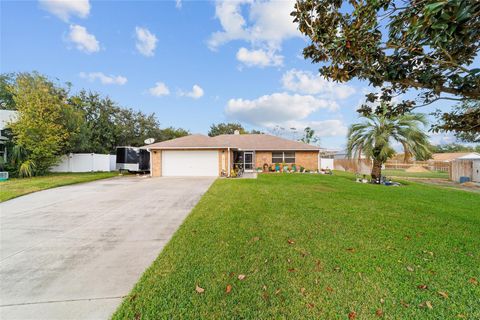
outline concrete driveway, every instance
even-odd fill
[[[157,178],[125,177],[57,188],[26,195],[0,204],[0,253],[0,319],[106,319],[113,313],[125,295],[131,290],[145,269],[151,264],[191,210],[213,182],[215,178]]]

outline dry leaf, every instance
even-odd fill
[[[351,320],[355,319],[356,317],[356,313],[355,311],[351,311],[348,315],[348,319]]]
[[[295,241],[291,239],[289,239],[287,240],[288,244],[295,244]]]
[[[447,299],[449,297],[447,293],[442,291],[438,291],[438,294],[442,296],[443,298]]]
[[[265,291],[267,290],[267,286],[265,285],[261,288]]]
[[[414,268],[410,266],[407,266],[406,268],[409,272],[413,272],[414,270]]]
[[[382,297],[380,300],[381,305],[382,304],[386,303],[385,302],[385,301]]]
[[[315,305],[312,303],[307,303],[307,307],[311,309],[314,308]]]
[[[356,251],[355,248],[347,248],[346,250],[352,253],[354,253]]]
[[[400,302],[402,305],[403,306],[406,308],[409,308],[409,304],[402,300]]]
[[[244,280],[246,276],[243,274],[239,274],[238,277],[239,280]]]
[[[226,287],[226,292],[227,294],[231,292],[232,288],[232,287],[229,283]]]
[[[339,266],[335,266],[333,270],[337,272],[341,271],[340,270],[340,267]]]
[[[304,293],[306,289],[302,287],[300,290],[301,293],[303,294]]]
[[[334,288],[329,287],[328,288],[327,286],[326,291],[331,292],[335,291],[332,289]]]
[[[196,284],[196,289],[195,289],[197,293],[202,293],[206,290],[202,288],[197,285]]]
[[[260,240],[260,237],[253,237],[252,240],[253,241],[255,242]]]
[[[478,285],[479,283],[477,279],[472,277],[473,278],[471,278],[467,281],[470,281],[468,282],[474,285]]]
[[[424,290],[428,289],[428,286],[424,284],[420,285],[418,285],[417,288],[420,289]]]
[[[383,311],[381,309],[377,309],[375,313],[377,317],[382,317],[383,315]]]
[[[281,291],[281,289],[277,289],[275,292],[275,295],[279,294]]]
[[[296,269],[294,268],[289,268],[288,271],[291,272],[296,272]]]
[[[425,304],[429,309],[433,309],[433,307],[430,301],[426,301]]]

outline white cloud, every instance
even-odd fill
[[[283,40],[293,37],[301,37],[300,33],[297,29],[297,25],[293,23],[293,19],[290,15],[294,8],[295,0],[277,1],[273,0],[265,1],[246,0],[232,1],[226,1],[216,0],[216,16],[219,20],[223,30],[215,32],[212,34],[208,42],[209,47],[214,50],[223,44],[233,40],[243,40],[249,42],[254,45],[265,45],[272,49],[279,49]],[[248,7],[248,22],[242,14],[242,7]]]
[[[230,99],[225,109],[226,115],[234,119],[248,123],[252,125],[257,125],[267,127],[271,127],[287,121],[298,120],[304,119],[314,112],[323,109],[334,111],[339,108],[338,104],[334,101],[330,100],[320,99],[310,95],[300,95],[296,94],[292,95],[287,93],[272,93],[274,94],[262,96],[254,100],[238,99]]]
[[[68,40],[75,44],[77,49],[81,51],[88,53],[98,52],[100,49],[99,41],[97,41],[94,35],[89,33],[85,27],[78,25],[70,25],[70,31],[68,35]]]
[[[176,7],[177,9],[181,9],[182,7],[182,0],[176,0]]]
[[[146,28],[137,27],[135,28],[136,36],[136,47],[139,52],[145,56],[149,57],[154,56],[154,52],[158,41],[157,37]]]
[[[194,99],[198,99],[202,97],[204,95],[204,91],[199,85],[195,84],[192,88],[192,91],[188,92],[184,92],[180,91],[179,94],[181,96],[185,96],[190,97]]]
[[[81,18],[85,18],[89,15],[90,9],[90,5],[89,0],[39,0],[40,6],[47,11],[53,14],[61,19],[66,22],[68,22],[71,16],[76,16]]]
[[[123,76],[105,75],[104,73],[100,72],[93,72],[89,73],[81,72],[80,75],[81,78],[86,79],[91,82],[95,81],[96,80],[100,80],[101,83],[106,85],[110,84],[123,85],[127,83],[127,78]]]
[[[159,97],[169,95],[170,93],[170,91],[168,87],[162,82],[156,82],[155,86],[151,88],[148,90],[151,95]]]
[[[253,66],[265,67],[270,66],[279,66],[283,65],[283,56],[275,54],[273,50],[267,51],[262,49],[254,50],[249,50],[243,47],[238,50],[236,56],[237,60],[250,67]]]
[[[295,128],[299,132],[303,131],[307,127],[312,128],[315,132],[315,134],[321,137],[339,137],[346,136],[348,132],[348,128],[343,121],[336,119],[329,119],[331,120],[311,121],[286,121],[280,125],[286,128]]]
[[[293,69],[291,69],[284,74],[282,78],[282,83],[284,88],[291,91],[306,94],[327,94],[339,99],[346,99],[356,92],[354,88],[350,86],[333,82],[326,79],[320,75],[316,76],[310,72]]]

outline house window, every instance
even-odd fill
[[[295,152],[272,152],[272,163],[284,163],[282,162],[289,163],[295,163]]]

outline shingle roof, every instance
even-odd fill
[[[222,135],[211,137],[197,134],[152,144],[144,147],[146,148],[155,149],[176,149],[215,148],[227,148],[227,147],[245,150],[263,150],[267,151],[284,150],[308,150],[317,151],[321,148],[300,142],[265,134],[256,134]]]
[[[470,153],[468,152],[459,152],[455,153],[435,153],[432,155],[432,159],[435,161],[452,161],[458,158],[466,155]]]

